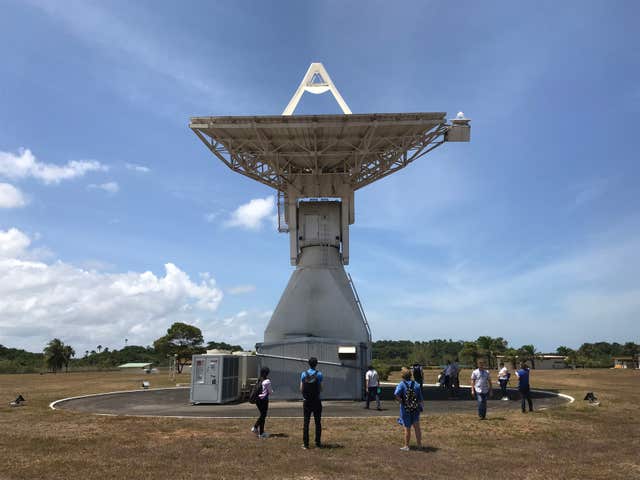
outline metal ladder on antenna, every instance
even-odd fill
[[[372,340],[371,330],[368,322],[361,302],[350,273],[346,272],[349,282],[351,288],[353,293],[359,310],[362,316],[363,320],[367,333],[369,342],[373,341]]]

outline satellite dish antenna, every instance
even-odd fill
[[[352,114],[321,63],[312,63],[282,115],[217,117],[192,117],[190,127],[211,152],[232,170],[277,190],[279,231],[289,233],[290,262],[295,268],[265,330],[264,341],[255,346],[262,365],[269,365],[272,381],[279,386],[275,398],[299,399],[299,375],[309,357],[316,356],[329,379],[322,394],[328,399],[359,399],[363,390],[363,378],[371,359],[371,331],[353,282],[343,266],[349,265],[349,228],[355,221],[355,191],[403,168],[447,142],[469,142],[471,121],[460,114],[448,123],[445,112]],[[317,94],[331,91],[345,115],[292,115],[304,91]]]
[[[292,116],[302,96],[305,91],[314,94],[321,94],[330,91],[344,114],[351,114],[352,112],[342,97],[322,63],[312,63],[303,78],[298,88],[292,97],[289,103],[284,110],[282,116]]]

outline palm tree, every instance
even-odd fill
[[[103,347],[101,346],[103,345],[99,345],[95,348],[99,351],[97,352],[100,353]]]
[[[64,363],[66,372],[68,372],[68,366],[70,362],[71,358],[75,356],[75,351],[71,346],[67,345],[63,347]]]
[[[556,349],[556,353],[559,355],[561,355],[567,357],[573,353],[575,352],[570,348],[565,346],[560,346]]]
[[[531,360],[532,369],[535,369],[535,359],[540,357],[539,353],[536,349],[534,345],[528,344],[530,345],[524,345],[520,347],[519,352],[520,356],[522,360]]]
[[[62,368],[62,366],[65,362],[65,356],[64,351],[65,347],[63,342],[55,337],[54,339],[50,341],[44,349],[45,358],[45,362],[48,368],[55,373]]]
[[[507,348],[504,352],[504,354],[505,364],[509,364],[513,367],[512,368],[516,369],[518,357],[518,350],[517,350],[513,348]]]
[[[495,368],[495,356],[501,353],[504,353],[507,347],[508,343],[505,339],[501,337],[493,338],[489,336],[481,336],[476,341],[479,352],[486,357],[489,369]]]

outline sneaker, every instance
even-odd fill
[[[301,448],[305,450],[307,450],[310,448],[306,445],[302,445],[302,446]]]
[[[315,444],[316,448],[323,448],[322,444],[321,443],[317,443]]]
[[[265,432],[257,436],[260,438],[263,439],[269,438],[269,434]]]
[[[251,429],[251,432],[255,433],[259,431],[258,430],[254,425]]]
[[[399,449],[402,451],[410,451],[410,450],[409,446],[404,446]]]
[[[503,401],[507,401],[510,399],[507,397],[502,397],[501,401],[502,400]]]
[[[380,407],[377,407],[378,412],[379,411],[380,411],[384,410]]]

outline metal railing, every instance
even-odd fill
[[[367,333],[368,337],[368,341],[371,342],[372,338],[370,326],[368,322],[361,302],[353,281],[351,276],[347,271],[347,276],[357,304],[359,310],[362,316],[363,320]]]

